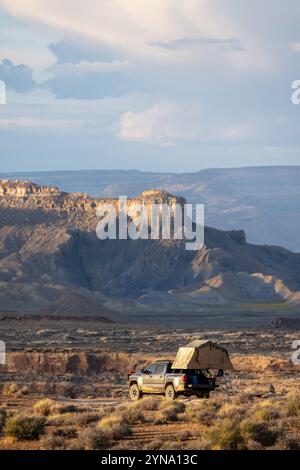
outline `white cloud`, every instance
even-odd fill
[[[178,140],[179,136],[178,121],[176,115],[178,111],[175,105],[167,102],[163,102],[152,107],[140,112],[129,111],[123,114],[120,119],[119,132],[119,137],[123,140],[129,141],[144,142],[152,144],[157,144],[165,146],[172,145],[174,140]]]
[[[244,123],[225,126],[205,117],[198,108],[192,105],[185,106],[165,101],[163,101],[147,109],[140,111],[129,111],[121,115],[119,123],[118,135],[121,140],[139,142],[164,146],[169,146],[174,145],[179,142],[230,142],[241,141],[247,138],[251,132],[251,127]]]
[[[247,67],[260,69],[269,65],[269,59],[260,42],[255,30],[245,30],[238,20],[232,16],[226,7],[226,2],[217,5],[210,0],[134,0],[109,0],[103,1],[87,0],[74,2],[73,0],[28,0],[22,2],[18,0],[0,0],[0,6],[4,7],[9,13],[18,17],[25,18],[56,28],[64,32],[73,32],[85,35],[117,48],[125,52],[129,58],[148,59],[172,62],[193,61],[196,56],[201,60],[209,60],[211,53],[211,48],[193,48],[187,51],[171,51],[164,48],[151,46],[151,43],[172,43],[184,38],[205,38],[206,42],[215,43],[215,49],[219,56],[223,55],[223,61],[230,66]],[[241,51],[240,48],[232,48],[230,54],[223,52],[218,43],[220,37],[225,44],[233,40],[245,42],[245,50]]]

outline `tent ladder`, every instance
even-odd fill
[[[225,393],[229,396],[233,396],[234,394],[233,386],[232,381],[232,377],[230,373],[231,372],[225,372],[224,375],[224,385]]]

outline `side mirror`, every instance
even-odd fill
[[[145,373],[145,369],[141,369],[141,371],[140,371],[142,374]]]

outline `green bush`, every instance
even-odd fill
[[[245,444],[238,421],[237,422],[233,420],[225,419],[221,421],[218,421],[214,427],[209,430],[208,436],[216,446],[223,450],[236,450],[245,448]]]
[[[246,442],[252,440],[257,442],[263,446],[268,447],[274,445],[278,437],[279,433],[278,431],[270,429],[267,423],[248,420],[246,420],[242,423],[241,428],[242,434]]]
[[[44,418],[35,416],[16,416],[7,420],[5,428],[5,432],[6,436],[14,437],[18,440],[33,440],[38,439],[43,432],[44,432],[45,420]]]

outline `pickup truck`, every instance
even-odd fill
[[[130,388],[130,397],[132,401],[140,400],[144,394],[164,394],[168,400],[173,400],[180,395],[188,396],[195,395],[202,398],[208,398],[211,391],[215,390],[218,385],[216,385],[216,379],[208,371],[198,370],[172,370],[172,361],[157,361],[139,372],[128,372],[127,381]]]

